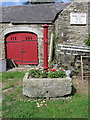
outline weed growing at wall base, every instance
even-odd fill
[[[90,46],[90,33],[88,37],[88,38],[84,40],[84,41],[87,46]]]

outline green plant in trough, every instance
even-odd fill
[[[90,33],[88,37],[88,38],[84,40],[84,41],[87,46],[90,46]]]
[[[39,78],[40,76],[40,71],[39,70],[35,70],[33,69],[29,71],[30,76],[33,78]]]
[[[29,71],[31,77],[34,78],[62,78],[66,77],[66,75],[64,71],[59,71],[47,72],[44,70],[35,70],[33,69]]]
[[[48,77],[53,78],[64,78],[66,75],[64,71],[56,71],[48,73]]]
[[[48,73],[44,71],[45,72],[43,72],[40,74],[42,78],[48,78]]]

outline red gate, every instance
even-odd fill
[[[16,64],[38,64],[38,39],[36,34],[32,33],[27,33],[23,32],[25,33],[13,33],[7,36],[6,39],[6,58],[9,59],[13,59]]]

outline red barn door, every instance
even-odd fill
[[[38,64],[38,42],[37,38],[38,39],[36,34],[32,33],[13,33],[11,34],[6,37],[6,58],[9,59],[13,59],[16,64]]]

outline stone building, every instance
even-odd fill
[[[50,38],[50,34],[52,31],[54,19],[56,18],[57,13],[62,11],[68,4],[42,4],[32,5],[32,4],[30,5],[18,6],[2,7],[1,13],[0,14],[2,14],[2,18],[0,22],[0,40],[1,44],[0,51],[2,51],[0,57],[0,59],[7,59],[9,53],[12,54],[14,61],[19,62],[18,64],[22,64],[22,63],[20,63],[20,59],[23,61],[23,64],[30,64],[35,64],[32,62],[36,61],[35,65],[36,64],[41,65],[43,64],[43,29],[42,25],[47,24],[49,25],[49,40]],[[24,57],[25,53],[20,53],[23,55],[19,55],[20,52],[21,51],[25,52],[23,50],[19,50],[20,46],[21,47],[19,44],[19,48],[18,47],[18,41],[23,34],[27,34],[25,33],[32,33],[32,35],[24,36],[27,37],[33,37],[33,35],[36,35],[38,40],[37,41],[38,45],[32,47],[33,51],[32,50],[28,52],[30,52],[34,55],[35,59],[33,58],[30,60],[27,58],[27,60],[25,60],[23,59],[26,59],[26,56],[29,56],[29,53],[25,56]],[[10,44],[10,40],[12,45],[10,46],[8,46],[10,47],[6,46]],[[6,42],[6,38],[7,40],[9,36],[10,38],[9,42],[8,39]],[[17,34],[22,33],[21,36],[17,35]],[[17,58],[19,57],[18,56],[23,57],[22,58]],[[31,61],[31,63],[30,63],[27,61]],[[23,38],[24,40],[27,38]],[[25,47],[24,45],[24,49],[26,49]],[[39,49],[35,51],[35,49]],[[26,43],[27,45],[29,44],[27,43]],[[12,46],[14,47],[12,48],[11,46]],[[24,61],[27,62],[25,63],[24,62]],[[17,37],[19,38],[14,38]],[[15,42],[16,39],[16,44]],[[16,46],[14,45],[17,44]],[[13,51],[12,53],[10,52]],[[13,44],[12,42],[13,40]],[[16,50],[18,49],[18,51]],[[28,51],[27,49],[26,51]],[[16,55],[14,54],[16,53]],[[14,57],[16,56],[16,58]],[[50,40],[49,41],[50,43]],[[36,48],[33,48],[34,47]]]
[[[0,15],[2,15],[1,19],[0,20],[0,52],[0,61],[2,61],[2,62],[7,59],[11,59],[18,64],[27,64],[31,65],[32,64],[39,65],[43,66],[43,29],[42,25],[44,24],[48,24],[49,26],[49,41],[48,45],[49,55],[49,62],[51,59],[52,55],[52,38],[55,42],[55,46],[59,43],[67,44],[65,43],[84,46],[86,44],[82,41],[88,37],[89,29],[89,22],[90,22],[88,14],[90,3],[88,2],[73,2],[71,3],[63,3],[41,4],[17,6],[4,7],[0,8]],[[84,23],[75,24],[71,23],[70,24],[72,15],[71,13],[83,13],[85,21],[81,21],[86,23],[82,24]],[[59,61],[57,58],[57,56],[60,56],[59,60],[60,59],[62,59],[60,55],[57,51],[56,53],[56,58],[58,63]],[[29,43],[31,40],[32,42],[30,47]],[[29,53],[33,54],[29,58]],[[56,47],[56,52],[59,48]],[[66,56],[64,58],[68,60]],[[76,21],[71,21],[73,22],[75,22]],[[4,63],[3,66],[5,65]]]
[[[87,51],[87,52],[88,53],[84,52],[85,47],[85,43],[84,41],[87,37],[88,39],[88,34],[90,34],[90,14],[89,16],[90,12],[89,11],[90,7],[90,3],[88,2],[82,2],[78,1],[80,2],[73,2],[65,9],[59,14],[57,19],[54,24],[55,26],[55,36],[59,36],[57,37],[56,38],[57,43],[67,44],[67,51],[65,53],[67,52],[68,54],[69,55],[64,54],[62,55],[58,52],[57,51],[61,48],[57,46],[56,51],[57,56],[56,54],[56,56],[60,63],[65,64],[66,62],[66,65],[71,66],[72,66],[73,63],[75,66],[75,61],[76,63],[78,56],[79,58],[79,62],[80,60],[80,56],[83,55],[89,55],[90,53],[90,49],[88,46],[88,50],[86,47]],[[70,51],[72,52],[70,55],[68,52],[68,47],[70,47],[70,49],[74,49],[73,48],[77,49],[75,52],[74,50]],[[82,50],[80,51],[81,47],[83,47]],[[76,51],[77,51],[80,53],[76,53]],[[74,51],[75,53],[73,53]]]

